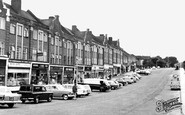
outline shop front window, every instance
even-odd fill
[[[0,86],[4,86],[5,84],[5,67],[0,67]]]
[[[34,64],[32,66],[31,83],[31,84],[35,84],[42,85],[48,84],[48,74],[47,73],[48,69],[48,65]]]
[[[70,68],[66,67],[65,69],[64,67],[64,81],[63,82],[64,84],[69,83],[69,84],[73,83],[74,77],[74,68]]]
[[[29,84],[29,73],[8,73],[7,86],[19,86],[23,84]]]

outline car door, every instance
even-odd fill
[[[61,97],[62,95],[62,91],[60,90],[59,89],[57,86],[52,86],[53,90],[53,96],[56,97]]]

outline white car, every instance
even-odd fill
[[[88,95],[88,93],[86,89],[85,89],[83,85],[79,85],[78,83],[77,88],[77,96],[81,96]],[[63,84],[64,87],[71,90],[72,92],[72,89],[74,85],[75,84]]]
[[[62,85],[58,84],[47,84],[49,85],[45,85],[47,91],[49,91],[53,93],[53,98],[63,98],[64,100],[68,100],[70,97],[70,99],[74,98],[74,93],[70,90],[66,88],[65,89]]]
[[[181,88],[180,85],[180,80],[179,75],[175,74],[172,76],[172,77],[170,86],[171,90],[176,89],[180,89]]]
[[[3,105],[7,104],[9,108],[13,108],[14,104],[19,103],[21,103],[20,96],[21,98],[21,95],[14,93],[12,93],[10,89],[6,86],[0,86],[0,104]]]
[[[86,84],[87,85],[81,85],[86,89],[87,93],[86,95],[89,96],[87,95],[91,94],[92,91],[91,90],[90,86]]]

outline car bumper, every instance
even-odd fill
[[[180,89],[180,86],[178,85],[174,85],[169,87],[172,89]]]
[[[21,101],[0,101],[0,104],[4,104],[13,103],[21,103]]]

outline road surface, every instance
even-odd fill
[[[161,113],[156,112],[155,107],[156,109],[156,101],[163,99],[163,100],[167,100],[175,97],[179,97],[180,95],[180,91],[171,91],[169,87],[169,82],[171,75],[179,72],[174,70],[174,68],[166,68],[164,69],[160,68],[162,69],[153,70],[151,75],[141,77],[143,78],[136,83],[135,83],[128,85],[116,90],[112,90],[104,93],[96,91],[91,94],[90,96],[78,98],[77,100],[66,100],[68,101],[60,100],[54,100],[51,102],[42,102],[38,104],[30,103],[29,102],[24,104],[16,104],[14,108],[10,109],[5,106],[0,106],[0,115],[162,115],[167,114],[164,112],[159,112]],[[166,113],[168,114],[172,114],[173,113]]]

